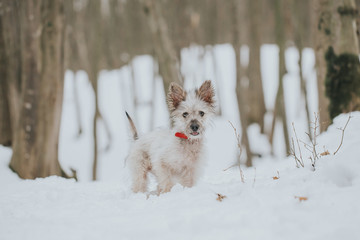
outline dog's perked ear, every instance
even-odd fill
[[[210,80],[208,80],[204,82],[199,89],[196,90],[196,94],[200,99],[209,104],[212,106],[214,103],[214,95],[215,95],[213,86],[212,85]]]
[[[170,112],[175,110],[180,104],[183,100],[184,102],[186,98],[186,93],[181,86],[173,82],[170,84],[169,91],[167,97],[167,101]]]

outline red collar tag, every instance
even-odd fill
[[[184,133],[176,132],[175,135],[177,137],[185,139],[189,139],[188,138]]]

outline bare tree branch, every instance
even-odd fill
[[[231,122],[229,120],[229,122],[233,129],[235,134],[235,136],[237,140],[237,144],[239,151],[237,164],[239,168],[241,181],[244,183],[245,183],[244,176],[243,172],[240,165],[240,161],[242,153],[241,138],[239,134],[238,135],[237,130]],[[229,167],[224,170],[225,172],[228,169],[234,167],[232,166],[236,166],[236,164],[233,165]]]
[[[341,141],[337,149],[334,153],[334,155],[338,152],[341,147],[343,142],[344,134],[346,128],[349,122],[352,117],[351,114],[350,114],[346,123],[344,127],[345,128],[341,128],[339,129],[343,132],[342,133]]]

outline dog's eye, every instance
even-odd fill
[[[203,111],[199,111],[200,116],[203,117],[205,113]]]
[[[185,112],[181,115],[185,118],[188,116],[188,112]]]

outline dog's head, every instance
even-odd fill
[[[202,137],[209,119],[214,113],[214,89],[210,81],[205,81],[200,88],[192,92],[185,92],[182,87],[175,83],[171,83],[167,97],[168,106],[170,111],[170,114],[174,129],[187,135],[191,139],[196,139]]]

